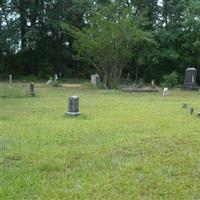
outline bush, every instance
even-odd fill
[[[179,83],[179,76],[178,75],[174,70],[171,74],[163,76],[164,81],[164,85],[171,88],[175,88]]]

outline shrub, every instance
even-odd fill
[[[171,88],[175,88],[178,84],[179,82],[179,78],[178,74],[174,71],[172,73],[167,75],[163,76],[164,81],[164,85]]]

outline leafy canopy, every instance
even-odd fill
[[[116,87],[120,79],[122,71],[131,60],[134,55],[133,46],[139,46],[145,43],[152,43],[152,38],[150,32],[143,31],[141,25],[145,21],[140,17],[135,17],[134,19],[130,8],[126,8],[121,4],[116,3],[112,3],[108,6],[104,7],[99,10],[95,9],[87,20],[87,27],[80,30],[67,24],[62,24],[63,28],[71,33],[75,39],[74,48],[76,49],[76,53],[77,58],[85,60],[94,66],[104,82],[104,86],[110,89]]]

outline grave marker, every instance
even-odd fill
[[[188,90],[198,90],[199,88],[197,85],[196,81],[197,71],[195,68],[187,68],[185,71],[185,78],[183,86],[183,89]]]
[[[59,75],[55,74],[54,79],[54,86],[58,86],[57,79],[58,81],[58,76]]]
[[[95,86],[98,86],[100,82],[100,76],[97,74],[93,74],[95,75],[91,75],[91,84]]]
[[[68,112],[65,114],[72,116],[76,116],[80,115],[79,108],[79,97],[77,96],[71,96],[70,98],[69,96],[68,103]]]
[[[189,111],[191,115],[193,114],[194,110],[194,108],[189,108]]]
[[[9,75],[9,87],[12,88],[12,75]]]
[[[169,94],[169,89],[168,88],[164,88],[163,91],[163,96],[168,96]]]
[[[32,81],[30,84],[30,94],[31,96],[35,96],[35,90],[34,83]]]

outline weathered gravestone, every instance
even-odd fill
[[[12,85],[12,75],[9,75],[9,86],[11,89]]]
[[[169,96],[169,89],[168,88],[164,88],[163,90],[163,94],[164,98],[165,96]]]
[[[194,108],[189,108],[189,113],[192,115],[194,111]]]
[[[155,80],[152,80],[151,83],[151,87],[154,88],[155,88]]]
[[[55,74],[54,79],[54,86],[58,86],[58,80],[57,82],[58,78],[58,76],[59,75]]]
[[[32,81],[30,84],[30,94],[31,96],[35,96],[35,90],[34,83]]]
[[[91,84],[95,86],[98,86],[100,82],[100,76],[97,74],[93,74],[95,75],[91,75]]]
[[[70,98],[69,96],[68,103],[68,112],[65,114],[72,116],[76,116],[80,115],[79,108],[79,97],[77,96],[71,96]]]
[[[185,81],[184,79],[183,89],[188,90],[197,90],[199,89],[197,85],[196,80],[197,70],[194,68],[187,68],[185,72]]]

